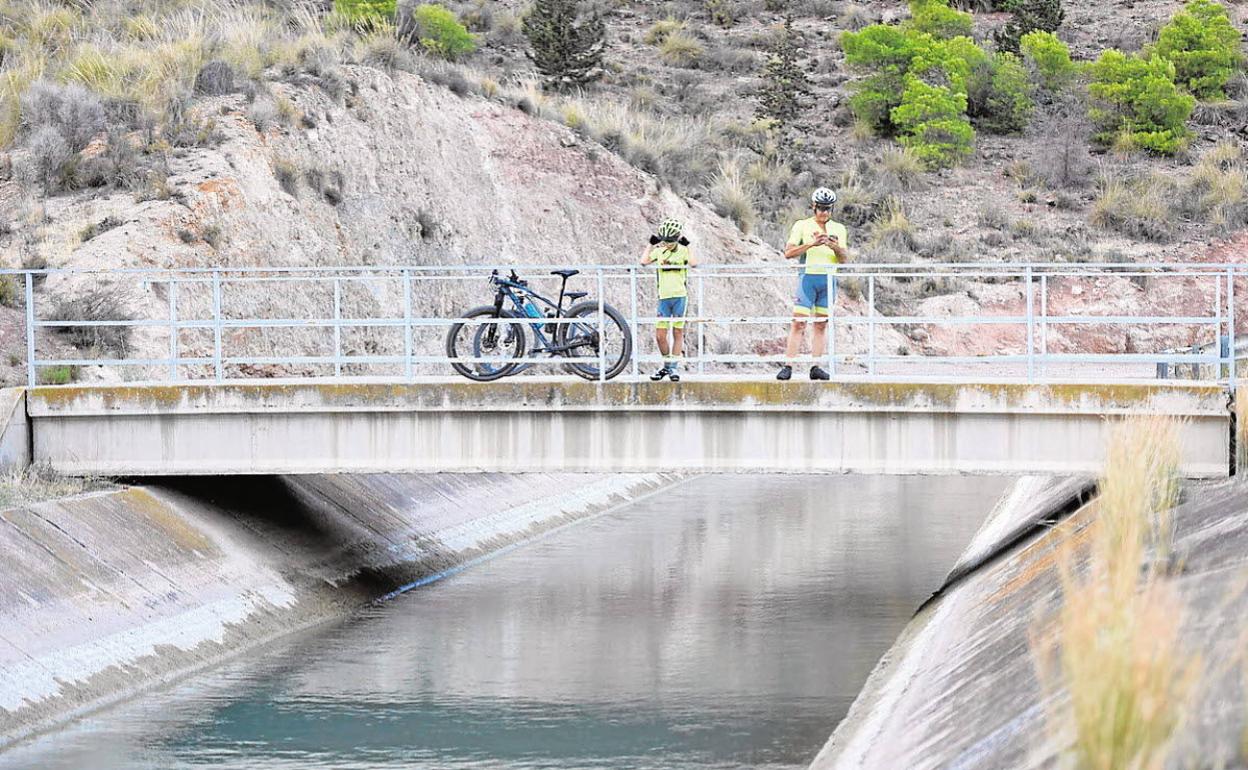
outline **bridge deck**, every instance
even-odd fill
[[[619,381],[604,383],[527,377],[486,384],[458,380],[300,382],[40,387],[27,393],[35,459],[66,473],[121,475],[365,472],[524,471],[747,471],[945,473],[1092,472],[1100,466],[1107,417],[1147,410],[1182,417],[1184,470],[1193,477],[1228,474],[1231,423],[1224,386],[1184,382],[1029,385],[1021,382],[851,381],[823,383],[705,378],[675,384]]]

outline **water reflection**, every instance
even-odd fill
[[[302,636],[258,655],[0,755],[0,768],[285,768],[610,767],[615,768],[804,767],[818,750],[880,655],[951,564],[1005,484],[1002,479],[822,476],[720,476],[698,478],[360,614],[350,622]]]

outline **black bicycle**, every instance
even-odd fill
[[[496,292],[493,304],[474,308],[450,329],[445,346],[454,371],[474,381],[491,381],[522,372],[534,365],[525,359],[545,354],[576,359],[563,366],[568,370],[588,380],[610,379],[622,372],[631,359],[633,341],[624,316],[610,305],[593,300],[581,301],[588,292],[566,292],[568,279],[578,274],[578,270],[555,270],[551,274],[563,278],[558,299],[553,301],[537,293],[513,271],[504,279],[495,269],[488,280]],[[573,304],[564,311],[565,299]],[[508,323],[502,319],[519,319]]]

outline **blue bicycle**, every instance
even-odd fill
[[[505,279],[494,270],[488,281],[495,291],[494,304],[472,308],[452,327],[446,341],[447,354],[455,371],[472,380],[486,382],[521,372],[533,366],[526,358],[545,354],[577,359],[564,365],[567,370],[589,380],[610,379],[622,372],[631,359],[633,342],[629,328],[623,316],[611,306],[594,300],[581,301],[588,293],[566,291],[568,279],[580,272],[571,269],[551,271],[562,279],[558,301],[553,301],[537,293],[513,271]],[[524,319],[516,322],[480,323],[502,319]],[[572,303],[565,312],[564,299]],[[554,323],[560,319],[570,319],[562,323]]]

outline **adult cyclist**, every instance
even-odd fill
[[[830,219],[837,195],[830,189],[820,186],[811,196],[813,216],[797,221],[792,227],[784,253],[785,259],[797,259],[802,266],[794,303],[793,318],[785,350],[785,362],[777,375],[777,380],[789,380],[792,376],[792,363],[799,353],[808,319],[827,318],[829,308],[836,298],[835,266],[849,260],[847,230],[844,225]],[[816,362],[825,355],[828,323],[817,321],[811,324],[811,351]],[[816,363],[810,370],[810,380],[830,380],[829,373]]]
[[[669,217],[660,224],[658,235],[650,237],[650,244],[644,252],[640,264],[644,265],[657,264],[657,285],[659,301],[657,311],[656,342],[664,361],[663,366],[650,377],[652,381],[661,381],[665,376],[673,382],[680,382],[679,363],[682,355],[687,301],[687,269],[697,266],[698,262],[689,249],[689,241],[681,236],[683,225],[679,220]]]

